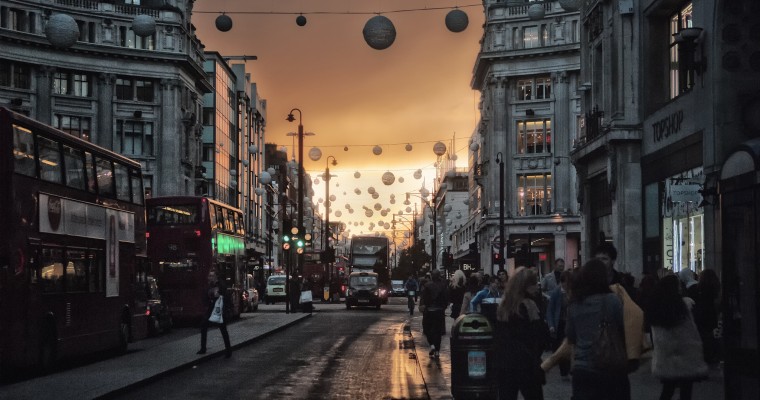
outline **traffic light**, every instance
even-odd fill
[[[516,247],[514,241],[510,240],[507,241],[506,254],[506,258],[513,258],[515,254],[516,250]]]
[[[307,247],[311,247],[312,245],[312,235],[309,233],[305,233],[304,236],[304,246]]]
[[[499,253],[492,253],[492,260],[494,265],[501,265],[501,254]]]

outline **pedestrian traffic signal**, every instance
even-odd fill
[[[493,264],[496,265],[501,265],[501,254],[499,253],[494,253],[492,254]]]

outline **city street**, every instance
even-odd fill
[[[419,399],[428,398],[423,380],[415,359],[409,356],[414,350],[403,344],[412,338],[402,332],[408,316],[401,305],[384,306],[379,310],[372,308],[346,310],[343,304],[318,304],[315,315],[286,330],[235,351],[231,360],[219,357],[139,387],[116,398],[123,399],[205,399],[219,397],[234,399],[275,399],[279,398],[300,399],[380,399],[384,398],[405,399]],[[260,306],[259,312],[266,313],[282,309],[282,304]],[[402,305],[402,299],[393,298],[390,302]],[[210,337],[219,336],[218,331],[209,330]]]

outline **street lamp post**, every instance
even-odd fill
[[[435,206],[435,200],[433,199],[432,203],[420,194],[412,193],[407,193],[407,200],[410,195],[414,195],[422,200],[428,207],[431,211],[433,223],[433,239],[431,242],[432,266],[432,270],[438,269],[437,268],[437,210]]]
[[[304,199],[303,166],[303,146],[304,130],[302,122],[302,114],[301,110],[297,108],[293,108],[288,115],[286,119],[287,121],[292,122],[296,120],[292,112],[297,111],[299,115],[298,120],[299,120],[297,136],[298,136],[298,163],[297,180],[298,188],[297,192],[298,197],[297,202],[297,223],[299,229],[304,229],[303,224],[304,215],[303,204]],[[296,271],[300,273],[302,266],[302,262],[303,258],[300,254],[297,258],[297,264]]]
[[[499,166],[499,257],[499,270],[504,270],[504,265],[505,229],[504,223],[505,215],[505,208],[504,199],[505,191],[504,184],[505,186],[504,177],[504,160],[501,152],[497,152],[496,161]]]
[[[331,204],[329,191],[331,178],[329,166],[330,166],[330,159],[332,159],[332,165],[337,166],[337,161],[334,156],[328,156],[326,160],[326,168],[324,180],[325,180],[325,189],[326,193],[325,200],[325,205],[326,209],[325,216],[325,222],[323,240],[324,238],[323,253],[327,256],[331,251],[329,240],[331,236],[330,223],[330,206]],[[328,264],[328,270],[329,278],[332,279],[332,271],[329,261]]]

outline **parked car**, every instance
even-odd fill
[[[247,274],[244,283],[244,290],[241,291],[241,303],[243,312],[250,312],[258,310],[259,298],[259,294],[255,286],[254,278],[251,274]]]
[[[286,275],[273,275],[268,278],[267,283],[265,297],[265,304],[273,304],[279,301],[285,301],[286,299],[285,285],[286,281]]]

